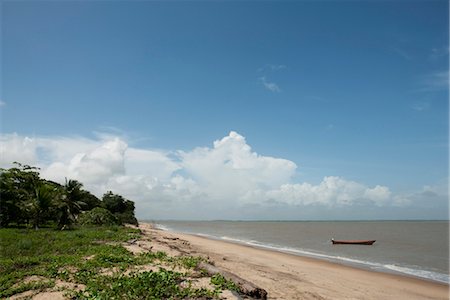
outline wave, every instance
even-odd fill
[[[410,268],[401,266],[386,264],[388,265],[384,265],[385,268],[391,270],[402,273],[414,276],[428,279],[440,282],[449,284],[450,283],[450,279],[449,275],[430,271]]]
[[[424,270],[419,267],[397,264],[376,262],[365,260],[357,259],[350,257],[329,254],[308,249],[293,248],[275,244],[265,243],[255,240],[243,238],[238,238],[227,236],[218,236],[202,233],[183,230],[180,231],[162,224],[157,223],[153,225],[160,230],[182,232],[199,236],[211,239],[220,240],[266,249],[281,252],[325,260],[344,264],[371,270],[389,273],[396,273],[448,284],[450,283],[450,275],[428,270]]]
[[[156,223],[152,224],[155,228],[163,231],[172,231],[172,229],[164,225]]]
[[[204,236],[227,241],[276,251],[303,256],[322,259],[334,262],[338,262],[384,272],[403,274],[429,280],[436,281],[448,284],[450,283],[450,277],[448,274],[444,274],[427,270],[392,264],[386,264],[340,256],[332,255],[301,249],[294,248],[271,244],[266,244],[253,240],[239,239],[226,236],[218,237],[213,237],[209,235],[202,235]]]

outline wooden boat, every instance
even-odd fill
[[[377,240],[337,240],[331,239],[332,243],[335,244],[347,244],[352,245],[350,244],[359,245],[372,245]]]

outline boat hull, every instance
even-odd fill
[[[332,240],[332,243],[335,244],[352,245],[372,245],[377,240]]]

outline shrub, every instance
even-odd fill
[[[120,225],[120,221],[108,210],[103,208],[97,207],[90,211],[86,212],[79,216],[79,217],[78,221],[80,225],[98,225],[103,226]]]
[[[118,219],[120,223],[125,224],[130,224],[138,226],[139,225],[137,220],[134,215],[133,212],[126,212],[122,213],[115,213],[114,216]]]

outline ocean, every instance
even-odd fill
[[[377,271],[402,274],[440,282],[449,283],[449,221],[444,221],[158,221],[153,223],[160,229],[192,234],[289,253],[297,255],[311,257]],[[331,238],[337,239],[376,239],[375,244],[371,246],[361,245],[332,245]]]

